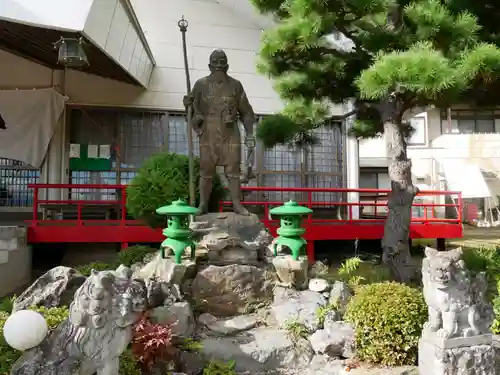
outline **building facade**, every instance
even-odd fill
[[[187,131],[182,102],[186,89],[183,52],[178,22],[182,16],[189,22],[187,34],[187,51],[191,82],[208,74],[208,57],[212,50],[222,47],[228,55],[231,75],[242,82],[255,112],[261,117],[279,111],[283,106],[269,79],[255,72],[262,31],[273,23],[256,13],[248,0],[120,0],[50,1],[42,7],[33,0],[1,0],[7,4],[0,12],[0,26],[12,34],[36,25],[37,29],[30,33],[43,37],[46,49],[58,39],[58,33],[85,39],[89,65],[84,69],[61,69],[54,52],[35,56],[35,52],[8,43],[7,38],[0,40],[0,63],[5,68],[0,73],[0,90],[24,90],[53,88],[67,97],[66,108],[50,141],[42,166],[32,166],[4,155],[0,167],[0,208],[8,210],[30,206],[31,192],[27,187],[27,183],[73,183],[126,184],[131,180],[144,159],[156,152],[164,150],[187,154]],[[258,144],[255,163],[258,178],[251,183],[265,186],[299,187],[357,187],[357,142],[346,137],[346,121],[340,121],[338,126],[317,129],[321,143],[306,150],[292,150],[282,145],[266,151]],[[72,145],[89,146],[109,146],[111,163],[108,170],[93,171],[76,169],[70,158],[75,149]],[[51,191],[51,198],[64,197],[63,191]],[[340,117],[346,108],[340,106],[334,110]],[[274,196],[269,200],[284,200],[285,196]],[[317,200],[338,199],[317,196]],[[48,8],[60,10],[48,13]]]
[[[498,196],[500,196],[500,124],[500,110],[493,108],[472,108],[464,106],[456,106],[449,109],[431,109],[412,118],[412,122],[415,132],[408,142],[408,154],[412,161],[412,171],[414,182],[421,189],[462,191],[465,203],[464,219],[468,221],[486,220],[492,223],[498,222]],[[360,186],[370,188],[386,188],[390,186],[387,170],[387,159],[383,137],[361,141],[359,150],[360,162]]]

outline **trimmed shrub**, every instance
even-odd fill
[[[182,199],[188,200],[189,196],[189,160],[187,156],[172,153],[164,152],[152,156],[144,162],[136,175],[127,189],[127,209],[129,213],[139,220],[143,220],[151,226],[155,228],[165,226],[165,219],[158,216],[155,212],[157,208],[170,204],[173,200]],[[210,200],[210,210],[217,211],[219,202],[225,195],[225,190],[217,174],[213,181],[213,188]],[[199,160],[195,158],[195,168],[196,204],[199,204]]]
[[[415,365],[418,351],[418,343],[423,325],[427,319],[427,308],[422,293],[417,289],[401,284],[393,282],[385,282],[366,285],[359,288],[358,292],[351,300],[346,308],[345,320],[351,323],[355,329],[357,350],[358,356],[360,360],[387,365]]]
[[[99,271],[113,270],[117,268],[119,266],[115,264],[106,263],[102,262],[93,262],[88,264],[77,266],[76,269],[78,271],[83,275],[89,277],[92,270]]]
[[[118,266],[123,265],[130,268],[133,264],[142,262],[144,258],[148,255],[159,251],[159,249],[146,246],[137,245],[139,246],[132,246],[118,253],[118,261],[117,259]]]

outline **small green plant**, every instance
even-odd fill
[[[10,372],[12,366],[19,357],[21,356],[22,352],[16,350],[10,347],[5,341],[3,334],[3,328],[6,321],[9,316],[9,313],[0,311],[0,375],[8,375]]]
[[[117,264],[113,264],[102,262],[93,262],[91,263],[75,267],[77,268],[75,269],[81,273],[81,274],[85,276],[89,276],[90,275],[92,270],[98,271],[115,270],[118,266]]]
[[[257,301],[253,301],[249,302],[245,305],[244,312],[246,314],[251,314],[256,313],[260,310],[267,308],[270,304],[270,300],[261,300]]]
[[[69,315],[69,311],[66,306],[58,307],[46,308],[48,307],[35,307],[29,308],[43,315],[46,321],[49,328],[52,329],[56,328],[60,323],[67,319]]]
[[[339,308],[338,303],[338,301],[333,301],[323,306],[318,307],[316,311],[316,315],[319,325],[322,327],[324,324],[326,316],[331,313],[335,313],[338,309]]]
[[[198,341],[192,338],[186,338],[182,340],[175,346],[179,349],[184,351],[193,352],[198,352],[203,349],[203,345]]]
[[[308,335],[310,334],[309,330],[305,325],[305,324],[296,319],[289,319],[284,323],[284,327],[287,332],[287,333],[291,340],[297,341],[297,340],[302,338],[307,339]]]
[[[345,282],[351,285],[356,286],[360,284],[360,283],[366,279],[362,276],[356,274],[356,273],[360,267],[362,260],[358,257],[354,257],[347,259],[342,263],[337,272],[337,276],[340,280]]]
[[[125,350],[120,357],[119,366],[120,366],[119,371],[119,375],[142,375],[142,370],[140,366],[139,361],[135,358],[130,349]]]
[[[4,297],[0,302],[0,312],[5,312],[9,314],[12,313],[13,308],[14,306],[14,302],[17,297],[16,295],[9,297]]]
[[[357,353],[360,360],[391,366],[398,365],[414,365],[417,359],[418,343],[423,325],[427,319],[427,308],[421,291],[402,284],[391,282],[377,283],[361,286],[348,304],[344,319],[352,324],[355,329]]]
[[[131,267],[134,264],[142,262],[147,255],[154,253],[159,251],[159,249],[146,246],[132,246],[118,253],[118,263],[127,267]]]
[[[226,362],[210,361],[207,365],[203,370],[203,375],[236,375],[235,367],[236,363],[233,361]]]

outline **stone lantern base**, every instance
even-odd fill
[[[196,217],[189,227],[193,230],[193,238],[197,245],[197,254],[206,253],[207,264],[221,266],[236,264],[249,265],[258,265],[266,261],[267,255],[267,248],[273,239],[259,219],[256,215],[245,216],[230,212],[225,212],[221,213],[210,213]]]
[[[196,272],[196,262],[188,258],[182,259],[181,264],[176,264],[172,258],[162,258],[158,253],[154,258],[139,270],[134,276],[147,280],[151,278],[170,284],[182,285],[184,281],[195,276]]]
[[[291,255],[280,255],[272,259],[275,269],[282,286],[291,287],[298,289],[306,289],[308,285],[308,259],[300,256],[298,260],[294,260]]]
[[[419,343],[419,371],[421,375],[470,375],[468,374],[494,375],[498,374],[495,368],[495,352],[492,340],[493,336],[490,334],[480,335],[464,338],[441,339],[434,333],[424,333]]]

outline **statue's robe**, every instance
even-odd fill
[[[247,97],[241,82],[227,75],[222,81],[217,81],[212,74],[197,80],[192,90],[193,110],[193,127],[199,136],[200,150],[200,172],[202,177],[212,177],[215,172],[216,166],[225,166],[226,175],[230,178],[240,178],[241,153],[241,139],[238,120],[242,121],[246,129],[253,126],[255,121],[255,115]]]

